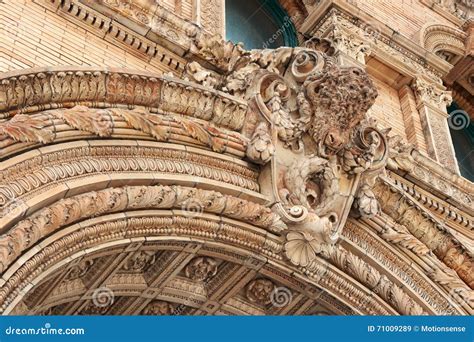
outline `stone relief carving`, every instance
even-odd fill
[[[413,53],[404,46],[394,41],[392,37],[386,36],[380,31],[377,28],[378,23],[373,25],[357,18],[351,14],[340,10],[336,7],[332,7],[327,13],[318,23],[311,33],[312,35],[326,38],[334,40],[339,44],[338,48],[347,53],[348,55],[362,63],[367,54],[376,54],[389,55],[393,61],[411,69],[416,73],[426,75],[434,80],[439,79],[443,76],[443,73],[433,65],[427,64],[425,59],[418,54]]]
[[[147,207],[160,208],[181,208],[196,198],[203,206],[203,211],[234,218],[285,236],[284,253],[292,264],[314,270],[317,254],[327,259],[371,289],[377,289],[385,300],[394,304],[398,311],[407,314],[424,314],[424,309],[407,295],[402,288],[362,260],[337,246],[338,237],[352,208],[361,217],[373,217],[381,210],[378,202],[382,196],[371,188],[387,160],[388,149],[385,131],[377,129],[376,122],[363,118],[375,99],[376,91],[366,74],[361,69],[338,67],[329,55],[322,53],[331,49],[323,41],[312,42],[314,49],[304,48],[269,50],[248,52],[224,46],[217,56],[213,55],[216,42],[201,46],[199,52],[210,60],[217,59],[228,72],[223,80],[213,79],[213,74],[201,66],[188,69],[195,81],[233,94],[237,98],[227,98],[216,93],[211,102],[208,91],[192,86],[200,104],[195,106],[184,83],[168,79],[151,81],[162,88],[163,110],[195,116],[197,120],[179,117],[169,120],[141,108],[133,110],[117,109],[99,110],[81,107],[53,112],[54,116],[74,128],[103,137],[112,135],[115,117],[123,119],[128,126],[150,135],[160,141],[167,141],[172,123],[186,131],[189,136],[218,152],[222,152],[221,129],[202,124],[198,119],[213,120],[217,125],[251,132],[246,151],[247,158],[260,165],[270,181],[262,185],[262,192],[271,198],[273,212],[262,205],[210,191],[180,187],[129,187],[100,191],[63,200],[21,221],[0,240],[1,271],[42,237],[65,225],[90,215],[93,206],[100,214]],[[442,255],[446,246],[445,263],[456,268],[458,275],[472,286],[471,262],[454,243],[438,248],[434,243],[444,239],[430,231],[419,237],[432,250]],[[428,251],[415,240],[414,226],[396,216],[401,225],[385,230],[380,234],[386,241],[403,246],[423,257]],[[8,124],[16,124],[13,119],[1,123],[1,133],[15,139],[23,129],[31,141],[44,143],[48,140],[38,136],[40,129],[47,127],[49,116],[46,120],[11,129]],[[191,260],[185,270],[186,277],[201,281],[215,274],[216,266],[209,258]],[[250,301],[265,305],[275,284],[265,279],[258,279],[247,285],[246,295]],[[123,267],[128,271],[143,270],[147,264],[154,262],[154,255],[140,253],[133,256]],[[134,93],[144,84],[125,81],[127,85],[134,84],[128,95],[140,104],[150,100],[148,91]],[[246,100],[259,115],[253,127],[241,121],[247,111]],[[160,304],[150,314],[172,311],[168,306]],[[108,75],[110,83],[116,82],[122,75]],[[18,123],[33,119],[16,115]],[[213,117],[207,109],[214,106],[212,113],[222,114]],[[445,275],[436,274],[441,284]],[[117,94],[116,103],[123,102]],[[391,207],[388,199],[383,206]]]
[[[471,254],[454,239],[452,235],[448,233],[441,223],[433,216],[429,214],[424,208],[414,205],[414,201],[406,194],[385,178],[378,182],[374,188],[374,192],[377,198],[384,208],[384,212],[388,215],[398,224],[403,226],[417,239],[426,245],[436,256],[441,261],[447,266],[454,270],[458,275],[471,289],[474,288],[474,262]]]
[[[315,38],[305,44],[310,47],[244,51],[238,46],[231,47],[228,42],[218,48],[215,37],[202,46],[201,54],[209,61],[219,60],[221,68],[227,71],[227,77],[217,87],[248,100],[250,108],[256,108],[260,115],[247,148],[247,158],[267,167],[272,183],[262,188],[263,192],[274,197],[274,209],[289,225],[288,242],[285,246],[287,257],[296,265],[306,266],[321,250],[329,248],[336,243],[355,196],[359,215],[374,216],[378,211],[376,200],[368,185],[376,176],[375,170],[381,170],[386,162],[388,150],[385,132],[378,130],[373,120],[364,120],[365,114],[374,102],[377,95],[375,87],[365,72],[357,67],[339,67],[333,58],[334,50],[329,41]]]
[[[155,300],[146,305],[142,312],[142,315],[150,315],[154,316],[165,315],[171,315],[173,314],[175,309],[174,306],[170,303],[165,301]]]
[[[23,115],[16,115],[11,119],[0,123],[0,135],[9,138],[0,149],[0,157],[3,151],[8,149],[11,154],[16,142],[33,142],[41,144],[51,143],[63,132],[68,132],[71,128],[86,132],[102,137],[110,137],[117,133],[117,129],[130,128],[144,133],[159,141],[167,141],[171,138],[179,141],[183,137],[192,138],[196,144],[203,145],[217,152],[224,152],[244,155],[248,140],[245,136],[240,133],[221,128],[217,125],[210,123],[205,124],[195,119],[182,117],[177,115],[163,115],[152,113],[143,107],[138,107],[132,110],[119,108],[97,109],[84,106],[76,106],[69,109],[59,109],[42,112],[41,114]],[[66,125],[56,125],[52,122],[56,119],[62,120]],[[125,120],[126,127],[122,127]],[[63,140],[64,135],[60,135]]]
[[[50,131],[43,128],[50,123],[45,117],[33,118],[27,115],[17,114],[11,120],[0,123],[0,135],[11,137],[13,140],[23,142],[35,142],[48,143],[54,140],[54,134]]]
[[[246,156],[252,161],[258,164],[265,164],[270,161],[270,160],[275,153],[275,147],[273,144],[268,127],[267,123],[263,122],[260,122],[255,129],[253,134],[247,147]]]
[[[471,1],[467,0],[433,0],[434,3],[444,8],[450,12],[457,17],[464,20],[471,18],[474,12],[474,6]]]
[[[191,279],[197,281],[202,281],[207,280],[212,277],[217,273],[217,265],[216,261],[212,258],[208,257],[196,257],[186,266],[185,271],[186,276]]]
[[[152,251],[138,251],[131,256],[122,267],[123,271],[133,272],[142,272],[155,263],[156,259],[155,253]]]
[[[245,293],[248,300],[255,303],[262,305],[267,305],[271,303],[271,294],[275,288],[275,284],[271,280],[262,278],[258,279],[252,281],[247,285]]]
[[[94,263],[94,260],[83,260],[77,265],[71,268],[71,269],[65,278],[65,279],[70,281],[78,279],[85,275],[87,273]]]

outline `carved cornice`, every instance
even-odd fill
[[[229,95],[176,78],[149,73],[136,72],[120,69],[104,69],[81,67],[68,68],[60,67],[40,68],[3,73],[0,78],[0,118],[7,118],[19,113],[25,113],[60,107],[72,107],[76,105],[83,105],[93,107],[107,107],[120,104],[146,107],[151,109],[160,110],[166,113],[177,113],[213,122],[217,125],[235,130],[241,129],[244,123],[247,106],[245,102]]]
[[[384,178],[378,182],[374,190],[378,200],[381,203],[382,211],[392,218],[395,222],[404,226],[417,238],[421,241],[448,267],[454,270],[463,281],[472,289],[474,288],[474,259],[471,252],[465,249],[447,230],[443,223],[420,205],[410,196],[389,180]]]
[[[145,59],[150,60],[154,59],[163,65],[164,70],[170,69],[181,75],[187,61],[182,58],[190,48],[193,37],[200,31],[199,27],[175,15],[160,5],[155,5],[151,8],[144,8],[134,2],[85,1],[39,0],[34,0],[37,4],[45,7],[63,17],[90,31],[98,37],[120,44],[135,51]]]
[[[41,145],[62,141],[75,140],[80,136],[85,138],[89,135],[105,138],[112,137],[138,137],[142,139],[150,138],[158,141],[169,142],[180,142],[188,145],[201,146],[220,153],[227,153],[243,158],[245,154],[248,139],[239,133],[221,128],[211,122],[202,121],[172,114],[152,113],[147,109],[141,107],[131,110],[120,108],[94,109],[83,106],[76,106],[70,109],[60,109],[40,112],[36,114],[17,114],[12,118],[0,123],[0,160],[12,154],[35,148]],[[242,119],[236,112],[224,114],[232,118],[219,123],[233,125]],[[186,112],[190,109],[184,107],[175,109],[180,112]],[[210,120],[210,112],[204,117]]]
[[[425,156],[409,145],[400,144],[397,146],[393,146],[390,150],[390,158],[387,166],[391,170],[412,181],[423,189],[437,196],[461,210],[461,216],[463,211],[474,217],[474,185],[466,179],[447,170],[437,163]]]
[[[446,267],[429,251],[428,247],[409,232],[407,228],[397,224],[384,214],[380,214],[372,219],[365,219],[361,222],[348,221],[344,230],[344,236],[351,242],[355,242],[359,248],[359,253],[363,253],[378,261],[377,264],[389,271],[403,284],[418,296],[419,300],[427,302],[438,314],[453,315],[466,311],[471,314],[474,308],[467,305],[463,308],[464,300],[459,301],[459,305],[453,306],[452,297],[440,294],[436,279],[434,284],[427,277],[431,278],[433,270],[442,273]],[[472,292],[466,284],[456,275],[459,289],[467,293]],[[374,235],[367,231],[364,226],[371,226],[387,244],[380,243]],[[417,257],[423,260],[423,262],[414,261],[410,253],[414,253]],[[424,271],[425,275],[413,266],[415,262]],[[411,251],[403,254],[398,251]],[[432,268],[425,266],[432,264]],[[399,250],[394,248],[394,246],[398,246]],[[447,293],[452,289],[447,288]]]
[[[472,3],[468,0],[420,0],[435,11],[459,26],[466,20],[472,17],[474,13],[474,9]]]
[[[315,36],[339,40],[349,50],[359,53],[365,54],[369,52],[401,72],[410,76],[414,76],[419,73],[427,75],[434,80],[438,80],[450,71],[451,65],[435,54],[427,51],[373,17],[361,11],[349,2],[336,0],[322,2],[308,18],[303,26],[302,31],[311,36]],[[338,31],[347,38],[343,39],[333,36]],[[351,42],[356,38],[362,42],[360,46]]]
[[[355,197],[358,214],[371,216],[377,212],[378,207],[369,186],[378,171],[384,167],[387,155],[387,144],[384,132],[378,131],[373,120],[363,120],[366,112],[374,102],[377,95],[376,89],[364,71],[358,68],[338,66],[332,56],[334,49],[328,41],[316,38],[306,43],[308,47],[245,51],[229,42],[218,45],[217,39],[208,41],[200,49],[211,62],[220,61],[222,69],[228,70],[225,78],[211,82],[207,77],[213,77],[211,71],[199,67],[188,71],[191,77],[246,99],[250,107],[257,109],[256,122],[247,152],[249,159],[266,167],[270,179],[261,191],[272,199],[274,209],[289,224],[288,241],[286,245],[286,256],[296,265],[306,266],[323,250],[336,243]]]
[[[397,174],[389,171],[387,174],[394,184],[398,186],[414,198],[427,209],[442,219],[447,224],[464,234],[471,237],[473,235],[471,231],[474,224],[474,219],[467,211],[463,210],[457,206],[447,203],[445,197],[441,198],[434,194],[434,188],[430,189],[430,193],[422,188],[412,180],[408,180]]]

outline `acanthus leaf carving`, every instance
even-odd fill
[[[260,164],[265,164],[270,161],[271,157],[275,154],[275,147],[272,141],[268,127],[266,122],[260,122],[255,129],[250,141],[247,146],[246,156],[255,163]]]
[[[5,135],[16,141],[25,142],[31,142],[50,143],[54,138],[54,133],[48,129],[44,128],[50,124],[46,118],[32,118],[30,115],[18,114],[11,119],[0,123],[0,134]]]
[[[92,110],[88,107],[84,106],[76,106],[70,109],[61,110],[52,112],[59,118],[62,119],[71,126],[79,130],[87,131],[102,137],[108,137],[112,134],[114,123],[109,111],[105,110]]]
[[[394,223],[390,225],[386,225],[384,231],[380,233],[380,236],[389,242],[394,243],[411,250],[418,255],[422,256],[428,254],[430,251],[426,245],[421,242],[408,231],[404,226]]]
[[[163,121],[159,116],[151,114],[145,110],[137,109],[130,111],[119,109],[112,109],[116,114],[124,118],[128,124],[132,127],[145,133],[149,134],[159,141],[165,141],[169,138],[169,133],[167,129],[162,126]]]

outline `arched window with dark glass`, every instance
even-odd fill
[[[295,27],[290,17],[282,7],[277,0],[225,0],[226,39],[230,40],[236,43],[243,42],[246,49],[251,49],[274,48],[281,46],[297,46],[297,36]]]
[[[474,182],[474,127],[467,112],[461,108],[454,102],[448,109],[449,117],[448,122],[453,143],[461,175],[473,182]]]

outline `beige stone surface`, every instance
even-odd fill
[[[456,0],[451,8],[436,0],[305,1],[281,0],[299,30],[312,37],[297,48],[246,51],[216,34],[224,32],[223,0],[139,1],[68,2],[39,0],[3,0],[0,11],[0,314],[89,315],[328,315],[473,315],[474,265],[472,250],[474,207],[474,184],[459,176],[446,120],[452,89],[456,98],[466,93],[470,47],[460,44],[472,31],[465,22],[465,8]]]

